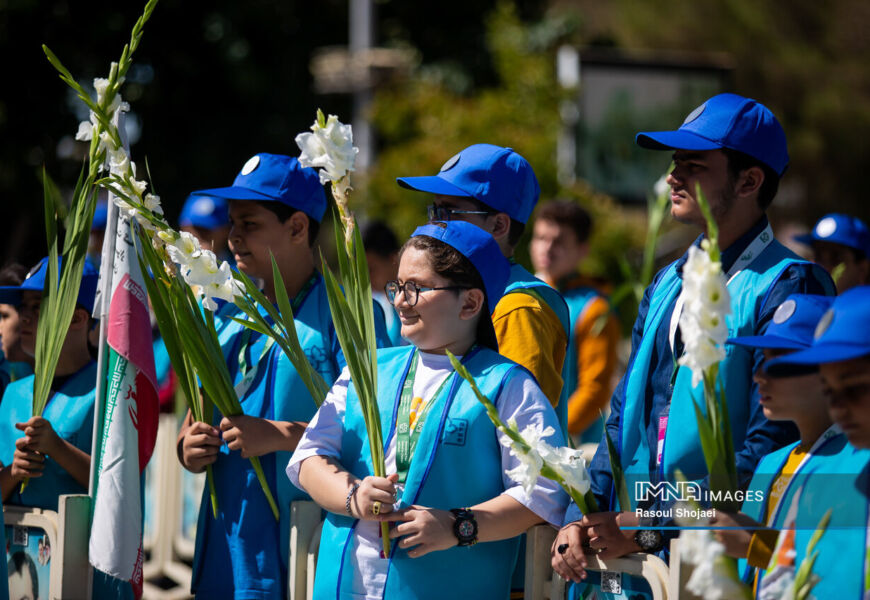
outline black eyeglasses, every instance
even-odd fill
[[[412,281],[406,281],[403,284],[396,280],[391,280],[385,285],[384,290],[390,303],[395,305],[395,300],[400,290],[403,292],[405,301],[409,306],[415,306],[418,301],[420,292],[424,292],[442,290],[454,290],[471,289],[466,286],[454,286],[432,287],[420,286]]]
[[[439,221],[450,221],[453,215],[487,215],[491,214],[491,211],[472,210],[463,210],[450,208],[433,204],[427,207],[427,214],[430,222]]]

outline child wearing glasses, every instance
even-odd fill
[[[446,354],[448,350],[462,360],[483,392],[494,402],[503,421],[514,419],[519,427],[536,424],[550,444],[564,444],[556,416],[531,374],[498,353],[490,312],[502,295],[510,268],[494,239],[482,229],[465,222],[455,221],[420,226],[401,250],[398,279],[387,284],[386,291],[402,321],[402,336],[413,345],[378,352],[378,393],[388,477],[374,478],[360,406],[346,369],[305,431],[286,471],[291,481],[305,489],[328,513],[322,536],[314,592],[316,598],[507,598],[521,532],[539,522],[559,523],[568,498],[554,483],[542,479],[528,492],[505,476],[505,470],[518,466],[518,460],[498,441],[500,437],[468,384],[455,373]],[[380,521],[393,522],[391,557],[381,556]]]
[[[526,159],[512,149],[488,144],[475,144],[463,150],[447,161],[437,175],[397,178],[398,185],[409,189],[434,194],[434,203],[428,207],[429,222],[458,220],[469,222],[483,228],[495,238],[502,253],[510,262],[510,272],[504,294],[494,307],[492,319],[501,354],[525,367],[534,375],[552,406],[556,407],[562,426],[567,427],[567,392],[563,389],[564,375],[563,370],[571,327],[568,306],[559,293],[513,260],[514,251],[538,200],[540,189],[532,168]]]

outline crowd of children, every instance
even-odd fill
[[[313,247],[328,204],[317,174],[289,156],[260,153],[248,160],[231,185],[191,193],[179,224],[260,284],[267,299],[276,303],[273,258],[291,301],[299,341],[307,359],[331,388],[319,410],[292,363],[271,339],[239,324],[240,308],[224,302],[215,314],[220,344],[244,414],[196,421],[188,411],[177,434],[177,460],[191,473],[213,469],[219,510],[213,515],[207,488],[200,507],[191,592],[199,598],[282,598],[288,594],[290,502],[310,498],[326,511],[314,587],[314,598],[506,598],[511,594],[523,531],[541,522],[559,529],[552,551],[552,569],[575,584],[570,593],[579,595],[598,583],[586,571],[589,553],[608,559],[637,551],[667,556],[667,540],[674,535],[668,519],[638,519],[633,508],[667,509],[662,497],[622,507],[616,497],[601,412],[626,476],[632,481],[673,482],[678,475],[704,483],[707,475],[692,403],[704,405],[688,369],[677,364],[685,345],[679,325],[684,256],[661,270],[645,293],[632,332],[629,366],[613,391],[620,328],[602,285],[576,270],[590,248],[591,216],[576,203],[558,200],[538,207],[539,185],[529,162],[511,148],[476,143],[447,160],[436,175],[399,177],[399,186],[431,195],[428,213],[404,245],[381,223],[366,228],[377,341],[377,398],[388,476],[375,477],[358,393],[339,344]],[[637,134],[639,146],[673,152],[674,168],[668,176],[672,217],[707,234],[696,190],[704,192],[717,224],[731,303],[728,347],[718,372],[725,383],[739,482],[764,501],[745,503],[740,513],[719,512],[713,520],[727,553],[741,560],[742,576],[760,596],[801,563],[809,538],[830,510],[830,526],[818,546],[816,597],[864,598],[866,584],[870,441],[870,234],[861,220],[838,214],[826,215],[801,242],[814,246],[817,262],[802,260],[776,241],[765,213],[789,162],[784,133],[774,115],[759,102],[723,93],[704,102],[677,130]],[[4,503],[56,510],[59,494],[87,493],[97,374],[90,341],[97,268],[88,262],[45,412],[32,416],[32,372],[38,315],[49,262],[45,258],[25,277],[20,266],[0,271],[0,386],[0,491]],[[584,514],[556,484],[542,477],[526,487],[506,475],[523,464],[507,447],[468,383],[452,368],[447,351],[459,358],[505,422],[534,427],[553,446],[600,441],[589,471],[600,512]],[[154,341],[162,393],[171,402],[174,377],[159,340]],[[537,277],[512,258],[534,212],[530,252]],[[259,457],[280,512],[277,524],[248,457]],[[391,551],[384,556],[380,523],[390,522]]]

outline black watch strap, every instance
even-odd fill
[[[477,543],[478,530],[478,526],[473,513],[469,508],[455,508],[449,510],[454,516],[453,532],[458,541],[457,546],[470,546]]]

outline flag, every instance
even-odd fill
[[[95,408],[95,427],[92,482],[93,514],[89,550],[90,562],[96,569],[132,584],[137,598],[141,596],[143,555],[142,534],[141,476],[154,448],[157,433],[159,409],[149,309],[142,273],[137,259],[128,217],[121,215],[110,199],[107,233],[103,248],[100,289],[97,307],[101,307],[101,365],[98,386],[98,402]]]

